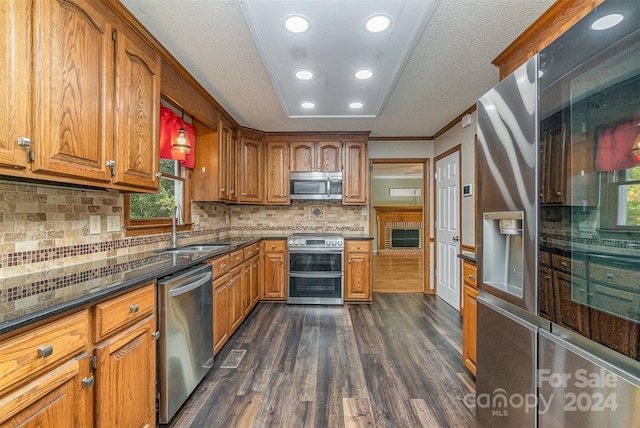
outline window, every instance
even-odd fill
[[[163,232],[170,229],[174,205],[180,205],[182,213],[182,223],[188,224],[190,217],[190,199],[188,189],[188,176],[187,169],[181,166],[180,161],[168,159],[160,159],[160,171],[163,175],[160,179],[158,193],[134,193],[125,195],[125,221],[128,235]],[[190,226],[182,226],[179,230],[188,230]]]
[[[606,174],[602,174],[602,205],[603,209],[602,216],[602,225],[604,229],[615,230],[636,231],[640,231],[640,166],[636,166],[631,168],[622,170],[612,171]]]

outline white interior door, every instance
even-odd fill
[[[437,284],[437,295],[457,310],[459,310],[460,294],[460,264],[457,257],[460,249],[460,235],[459,230],[460,224],[459,169],[459,151],[455,151],[436,162],[437,177],[436,181],[437,185],[436,250],[437,268],[436,272]]]

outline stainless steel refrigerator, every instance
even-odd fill
[[[478,208],[477,247],[478,277],[476,411],[478,427],[536,427],[623,427],[640,425],[640,272],[640,121],[640,1],[607,0],[480,99],[477,104],[478,124]]]

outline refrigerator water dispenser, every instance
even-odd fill
[[[483,265],[483,280],[485,284],[520,298],[523,297],[523,233],[524,211],[503,211],[501,212],[483,212],[483,246],[484,250]]]

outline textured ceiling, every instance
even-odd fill
[[[392,91],[381,114],[375,118],[287,118],[283,110],[240,10],[240,1],[226,0],[120,0],[218,102],[243,126],[266,131],[371,131],[371,136],[431,136],[472,105],[483,94],[498,82],[498,70],[490,62],[550,6],[554,0],[441,0]],[[340,0],[354,2],[364,0]]]

